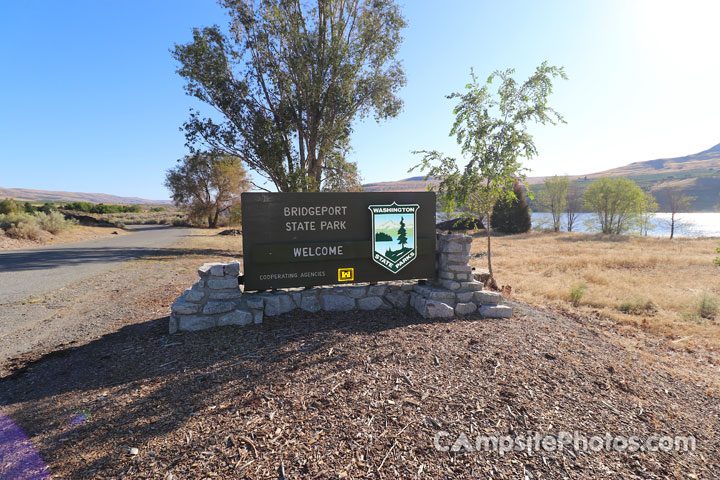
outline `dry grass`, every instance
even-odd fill
[[[114,236],[114,231],[118,235],[124,235],[131,234],[132,232],[113,227],[100,227],[75,225],[54,235],[44,231],[42,237],[36,240],[11,238],[0,234],[0,250],[7,250],[25,248],[30,248],[44,245],[68,243],[92,240]]]
[[[532,233],[522,235],[493,238],[493,268],[498,283],[512,286],[513,296],[531,304],[546,304],[600,314],[624,324],[636,325],[672,338],[691,337],[687,340],[718,348],[720,344],[720,318],[706,318],[701,316],[700,305],[703,298],[720,298],[720,270],[712,261],[716,247],[720,242],[717,238],[693,239],[667,239],[559,233]],[[472,253],[478,255],[470,262],[479,269],[486,268],[486,243],[483,233],[476,236]],[[572,285],[585,284],[586,291],[576,307],[572,307],[570,293]]]
[[[196,250],[200,252],[209,250],[213,251],[222,252],[224,256],[238,257],[237,259],[242,261],[242,235],[220,235],[218,234],[227,228],[210,229],[204,228],[203,229],[195,228],[190,230],[190,235],[182,239],[176,246],[177,248]]]

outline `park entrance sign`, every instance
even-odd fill
[[[351,193],[243,193],[242,198],[244,284],[247,291],[346,283],[431,278],[435,276],[435,194],[431,192],[355,192]]]

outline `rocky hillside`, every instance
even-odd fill
[[[0,199],[7,198],[12,198],[17,200],[35,202],[68,202],[81,201],[95,203],[118,204],[149,204],[153,205],[166,204],[171,203],[167,200],[152,200],[135,197],[125,197],[102,193],[90,193],[40,190],[17,188],[6,188],[0,187]]]
[[[720,144],[698,153],[682,157],[635,162],[622,167],[585,175],[571,176],[572,182],[583,189],[597,178],[625,176],[635,181],[645,190],[653,193],[658,201],[660,211],[667,211],[667,202],[664,191],[667,186],[679,188],[685,194],[694,198],[691,207],[691,211],[716,211],[720,201]],[[422,175],[397,181],[372,183],[364,185],[365,191],[424,191],[433,180],[425,181]],[[542,190],[544,177],[530,177],[528,181],[535,191]]]

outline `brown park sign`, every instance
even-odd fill
[[[359,192],[351,193],[242,193],[242,214],[244,281],[246,291],[334,284],[429,278],[435,277],[435,194],[431,192]]]

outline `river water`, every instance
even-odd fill
[[[720,213],[704,213],[682,213],[676,214],[676,220],[675,237],[720,237]],[[652,221],[652,225],[648,232],[648,236],[661,237],[669,237],[670,231],[670,213],[656,213]],[[572,231],[587,233],[594,233],[599,231],[595,215],[587,213],[579,214]],[[533,212],[532,217],[532,224],[534,229],[551,228],[552,222],[550,213],[540,212]],[[566,231],[566,218],[563,214],[561,222],[562,231]]]

